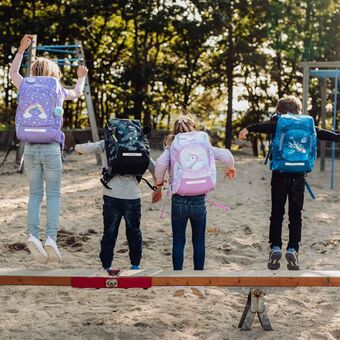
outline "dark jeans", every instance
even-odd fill
[[[274,172],[272,176],[271,185],[272,211],[271,209],[269,240],[271,248],[274,246],[282,247],[282,225],[285,212],[285,204],[288,198],[289,233],[289,241],[286,249],[293,248],[297,251],[299,251],[299,244],[301,240],[302,216],[302,211],[304,199],[305,178],[302,174],[294,176],[290,174],[290,176],[283,174],[279,174]]]
[[[141,204],[140,199],[119,199],[103,195],[104,202],[103,207],[104,231],[101,243],[100,259],[102,263],[103,268],[107,268],[111,267],[115,245],[118,234],[119,227],[122,217],[124,217],[126,224],[126,235],[129,247],[129,254],[131,265],[139,265],[142,255],[142,237],[140,228],[141,210]]]
[[[182,270],[183,266],[184,249],[186,240],[186,228],[188,219],[190,219],[192,230],[193,256],[195,270],[204,270],[205,252],[205,241],[206,219],[206,214],[205,195],[193,196],[185,196],[173,195],[172,200],[171,219],[172,223],[173,243],[172,257],[174,270]]]

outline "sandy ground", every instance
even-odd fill
[[[251,332],[240,332],[237,326],[246,301],[247,288],[236,289],[206,288],[206,299],[200,300],[187,290],[184,297],[174,298],[170,289],[164,288],[144,290],[78,290],[70,288],[10,287],[0,287],[0,339],[279,339],[340,339],[340,289],[321,288],[271,289],[266,297],[268,313],[274,328],[274,332],[263,332],[257,319]],[[208,228],[206,246],[206,269],[222,270],[265,270],[268,253],[267,237],[270,206],[270,172],[261,160],[246,156],[236,156],[238,179],[232,183],[222,179],[222,166],[219,167],[219,185],[209,198],[225,202],[232,210],[227,214],[210,205],[208,209]],[[93,156],[70,155],[64,164],[62,210],[60,224],[59,243],[63,256],[62,268],[100,268],[98,254],[102,228],[102,200],[99,173]],[[314,201],[306,194],[300,262],[302,269],[329,270],[340,270],[340,160],[336,164],[335,191],[329,190],[329,170],[321,175],[318,169],[308,178],[319,198]],[[26,214],[28,191],[25,176],[15,173],[14,151],[0,171],[0,267],[17,268],[37,268],[43,266],[33,262],[24,247],[26,236]],[[143,268],[155,268],[171,269],[171,235],[168,204],[165,220],[159,220],[160,205],[151,205],[149,188],[141,183],[142,196]],[[114,267],[125,269],[129,264],[123,224],[116,249]],[[192,246],[188,238],[186,253],[185,268],[192,269]],[[285,239],[287,235],[287,220],[285,219]],[[45,217],[45,203],[41,213]],[[284,260],[281,270],[286,270]]]

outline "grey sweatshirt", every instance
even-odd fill
[[[103,187],[103,195],[110,196],[115,198],[124,199],[137,199],[141,197],[141,193],[139,188],[139,184],[135,176],[127,175],[117,175],[112,178],[108,184],[111,190]],[[107,167],[107,161],[105,151],[105,144],[104,140],[100,140],[102,141],[92,143],[90,142],[82,144],[78,144],[75,146],[75,150],[80,153],[88,154],[91,153],[100,153],[104,167]],[[155,179],[155,167],[154,162],[151,158],[148,169]]]

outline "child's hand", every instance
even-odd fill
[[[30,45],[32,41],[33,37],[33,36],[29,34],[25,34],[23,38],[21,39],[19,49],[18,51],[21,53],[23,53]]]
[[[154,191],[152,194],[152,203],[156,203],[160,201],[162,198],[162,191]]]
[[[239,139],[242,140],[246,139],[246,137],[249,132],[247,129],[248,128],[246,128],[242,129],[239,133]]]
[[[82,155],[83,153],[81,151],[81,146],[78,145],[80,144],[76,144],[74,149],[77,155]]]
[[[233,167],[229,168],[228,166],[225,170],[225,178],[228,177],[230,181],[231,180],[234,179],[236,177],[236,173],[237,173],[235,168]]]
[[[88,70],[86,66],[84,65],[79,65],[77,71],[77,77],[79,78],[86,77],[88,72]]]

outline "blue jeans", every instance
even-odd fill
[[[45,178],[46,189],[47,211],[47,217],[46,236],[49,236],[56,241],[59,219],[61,195],[60,189],[61,185],[62,163],[60,145],[59,143],[45,144],[38,144],[26,143],[24,153],[25,169],[29,182],[28,220],[28,232],[39,239],[40,225],[40,210],[44,192],[44,180]]]
[[[104,195],[102,200],[104,200],[103,209],[104,231],[101,242],[100,260],[101,260],[103,268],[110,268],[112,263],[114,251],[119,229],[119,227],[122,217],[124,217],[126,226],[126,235],[129,247],[129,254],[131,265],[139,265],[142,255],[142,236],[140,228],[141,210],[141,203],[140,199],[120,199]]]
[[[204,270],[205,252],[205,241],[206,219],[206,207],[205,202],[206,200],[205,195],[191,196],[192,197],[186,196],[173,195],[172,200],[171,219],[172,223],[173,243],[172,257],[174,270],[182,270],[184,258],[184,250],[186,239],[186,228],[188,219],[190,219],[192,230],[193,258],[195,270]]]

